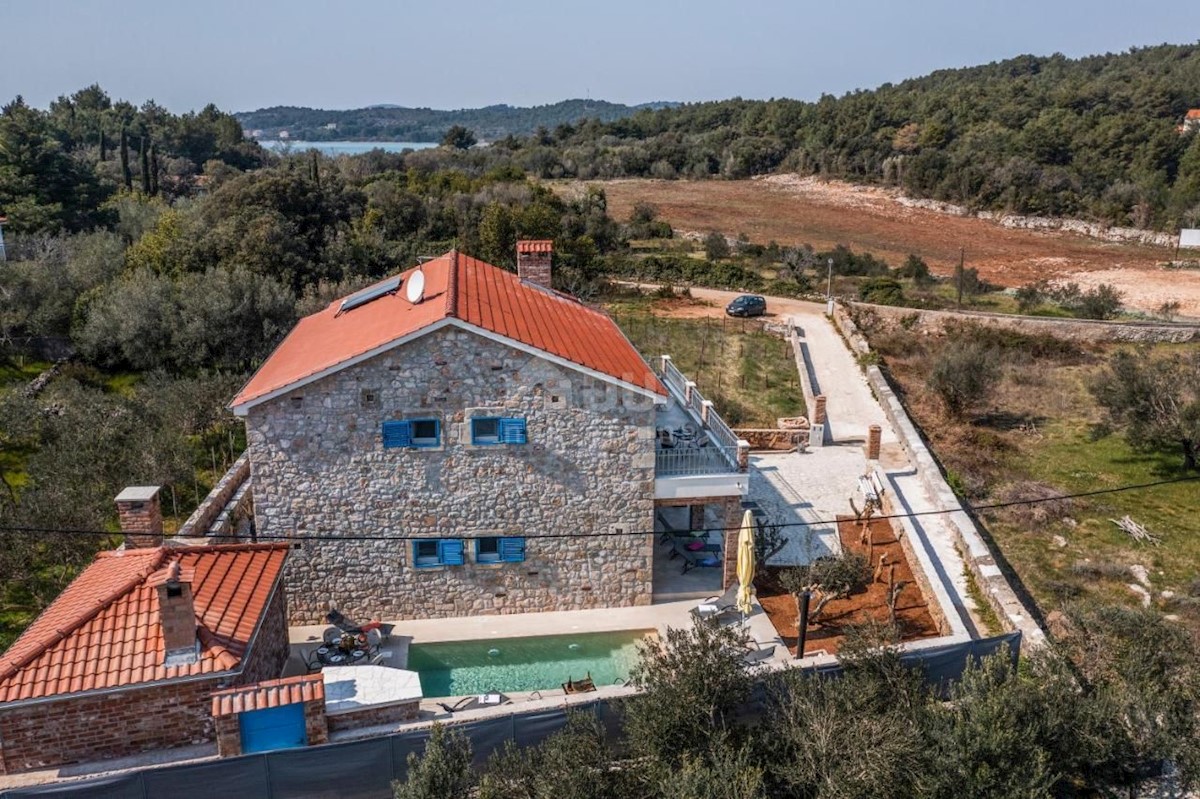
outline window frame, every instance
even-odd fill
[[[410,438],[411,446],[415,448],[435,448],[441,446],[441,420],[435,417],[424,417],[405,420],[409,422],[410,426]],[[416,429],[417,424],[433,423],[434,429],[434,436],[417,437]]]
[[[470,437],[472,446],[492,446],[501,444],[500,433],[500,422],[502,417],[496,416],[477,416],[470,419]],[[484,437],[480,437],[476,430],[476,425],[480,422],[491,422],[495,424],[495,433]]]
[[[485,564],[499,564],[501,561],[501,536],[485,536],[475,539],[475,559],[476,563]],[[490,543],[494,548],[494,552],[484,553],[482,550],[485,541]]]

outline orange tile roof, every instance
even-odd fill
[[[552,253],[553,249],[553,240],[519,240],[516,247],[518,253]]]
[[[238,544],[188,547],[165,547],[101,552],[0,657],[0,703],[27,700],[235,670],[246,653],[281,576],[289,546],[285,544]],[[158,616],[158,594],[150,579],[177,559],[183,576],[191,570],[200,652],[196,663],[164,667],[164,647]]]
[[[1193,119],[1200,119],[1200,109],[1190,109],[1187,113],[1185,118],[1190,120]]]
[[[264,681],[215,692],[212,696],[212,716],[216,717],[310,701],[324,700],[325,694],[322,674],[316,673]]]
[[[453,250],[420,266],[425,282],[422,302],[413,305],[405,296],[409,278],[418,268],[401,273],[400,290],[340,313],[341,299],[300,321],[232,401],[233,408],[287,389],[298,383],[330,373],[402,339],[447,319],[473,326],[665,397],[667,391],[610,316],[569,296],[524,282],[517,275]]]

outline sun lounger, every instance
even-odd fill
[[[722,566],[722,562],[719,556],[720,550],[720,544],[706,544],[700,549],[695,550],[689,549],[684,541],[676,539],[673,544],[673,551],[671,557],[680,556],[684,561],[682,573],[686,573],[693,568],[709,568]]]
[[[761,646],[756,640],[752,639],[747,644],[749,649],[743,658],[743,662],[747,665],[756,665],[771,658],[774,654],[776,647],[775,643],[767,646]]]
[[[720,621],[724,618],[741,618],[736,606],[736,597],[738,589],[738,584],[734,583],[724,594],[708,598],[690,611],[695,619]]]

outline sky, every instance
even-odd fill
[[[1200,3],[1195,0],[1039,0],[791,0],[608,0],[602,3],[571,0],[427,0],[419,3],[396,0],[206,0],[202,4],[171,0],[0,0],[0,103],[19,95],[40,108],[58,96],[97,82],[114,97],[138,103],[151,98],[179,113],[213,102],[226,111],[244,111],[278,104],[347,109],[380,103],[459,109],[501,103],[523,106],[581,97],[627,103],[782,97],[806,99],[894,82],[940,69],[979,64],[1023,54],[1082,56],[1155,44],[1196,42],[1200,27]]]

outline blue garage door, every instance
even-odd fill
[[[242,750],[245,754],[264,751],[305,746],[307,742],[304,709],[304,703],[296,703],[277,707],[240,713],[240,727]]]

